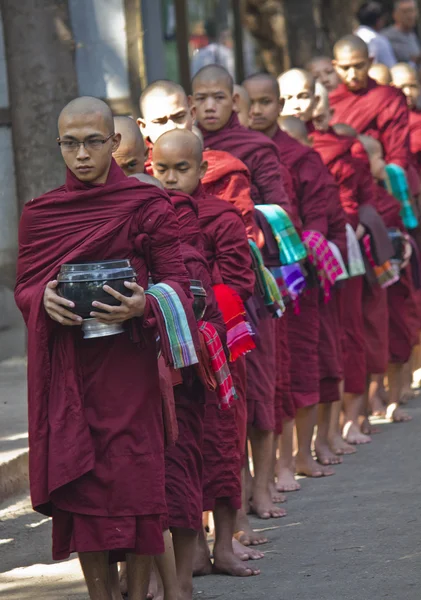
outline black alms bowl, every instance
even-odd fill
[[[63,264],[57,278],[58,282],[57,293],[68,300],[74,302],[75,306],[71,311],[85,319],[90,318],[90,314],[94,308],[91,304],[96,301],[113,306],[117,306],[121,303],[102,289],[104,285],[108,285],[118,292],[125,296],[130,297],[133,293],[124,286],[124,281],[135,281],[136,274],[129,260],[110,260],[104,261],[82,263],[78,264]]]

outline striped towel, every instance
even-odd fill
[[[260,211],[264,215],[270,226],[274,237],[279,248],[280,260],[283,265],[289,265],[300,261],[306,258],[307,254],[306,250],[297,232],[285,210],[279,206],[270,204],[272,205],[256,205],[255,209]]]
[[[363,241],[364,250],[368,261],[374,272],[378,283],[382,288],[386,288],[396,283],[399,279],[399,273],[390,261],[385,261],[387,262],[380,266],[376,266],[374,259],[371,248],[371,241],[369,235],[365,235],[362,241]]]
[[[187,367],[198,363],[198,359],[184,308],[177,294],[172,287],[164,283],[159,283],[150,287],[145,293],[151,296],[156,300],[165,324],[165,331],[168,341],[173,364],[171,365],[176,369]]]
[[[204,321],[199,321],[198,325],[200,331],[203,335],[208,352],[211,366],[217,382],[217,394],[220,400],[219,407],[222,410],[227,410],[231,408],[235,399],[237,399],[237,395],[234,387],[230,370],[226,358],[221,340],[216,330],[212,324]]]
[[[350,277],[354,277],[362,275],[366,273],[364,262],[359,243],[354,230],[348,222],[346,225],[347,248],[348,260],[348,272]]]
[[[259,249],[253,240],[249,239],[249,243],[251,252],[253,265],[256,273],[256,278],[259,284],[259,288],[263,291],[262,295],[266,306],[275,307],[275,314],[278,316],[282,316],[283,312],[285,312],[285,306],[277,283],[271,272],[264,266],[263,258]]]
[[[327,241],[321,233],[311,230],[303,232],[303,241],[308,251],[309,261],[316,269],[321,288],[324,295],[325,301],[330,300],[330,291],[339,277],[344,273],[339,263],[333,254],[329,246]]]
[[[385,184],[387,191],[397,199],[401,204],[401,217],[404,224],[407,229],[415,229],[418,225],[418,220],[415,214],[412,204],[406,175],[403,168],[395,164],[389,164],[385,166],[386,175]]]

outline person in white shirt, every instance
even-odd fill
[[[418,7],[415,0],[396,0],[394,3],[394,10],[393,15],[394,25],[387,28],[381,33],[388,39],[393,49],[398,62],[404,62],[408,63],[415,68],[421,64],[421,45],[415,30],[418,17]]]
[[[360,25],[354,33],[366,43],[369,49],[370,56],[373,60],[373,63],[379,63],[383,64],[389,68],[393,67],[397,62],[392,46],[388,39],[379,32],[384,26],[386,22],[385,12],[383,6],[377,1],[364,2],[358,11],[356,16]]]

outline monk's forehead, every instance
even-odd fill
[[[225,77],[220,78],[213,76],[209,78],[204,77],[197,78],[193,80],[193,93],[209,93],[211,94],[219,92],[223,92],[231,96],[232,92]]]
[[[144,118],[149,121],[173,115],[189,108],[186,94],[182,92],[169,93],[164,90],[156,90],[145,98],[142,106]]]
[[[335,50],[335,54],[336,60],[340,63],[362,62],[367,60],[367,53],[361,48],[356,47],[350,44],[350,45],[341,46]]]
[[[176,137],[164,136],[158,139],[154,146],[153,153],[154,160],[162,160],[174,163],[179,163],[185,161],[189,162],[193,161],[197,162],[195,155],[197,152],[196,144],[191,141],[185,139],[181,140]]]
[[[84,130],[86,136],[95,133],[100,133],[108,136],[111,133],[108,121],[103,113],[94,111],[89,113],[81,112],[64,112],[60,117],[58,123],[58,127],[60,135],[74,135],[74,130]]]
[[[313,93],[313,82],[309,76],[299,71],[293,71],[285,73],[281,76],[279,80],[281,95],[290,94],[296,94],[304,91],[307,92]]]
[[[272,96],[276,99],[279,94],[275,93],[275,88],[276,84],[267,77],[260,77],[258,78],[253,78],[246,81],[243,84],[251,98],[265,95],[266,96]]]

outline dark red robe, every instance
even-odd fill
[[[205,420],[204,459],[204,510],[214,510],[215,500],[225,500],[234,508],[238,509],[241,505],[241,460],[245,446],[247,416],[246,411],[246,384],[245,359],[242,357],[230,365],[234,383],[238,397],[235,407],[229,411],[219,411],[218,401],[214,394],[207,396]],[[255,278],[251,265],[249,246],[245,229],[240,213],[229,203],[206,193],[200,184],[193,195],[199,206],[199,219],[204,238],[205,254],[211,270],[213,284],[224,283],[238,293],[245,303],[254,291]]]
[[[56,277],[62,264],[83,261],[129,258],[136,271],[138,284],[147,288],[149,272],[155,281],[175,282],[190,297],[188,276],[181,257],[177,220],[168,196],[156,187],[126,177],[113,160],[106,184],[97,186],[82,183],[68,171],[65,185],[28,203],[24,209],[19,230],[20,243],[16,299],[28,326],[28,388],[31,497],[34,507],[45,514],[54,514],[54,558],[64,558],[72,551],[128,550],[140,553],[163,552],[162,525],[166,517],[163,424],[151,299],[147,299],[144,317],[129,322],[125,334],[83,341],[80,328],[62,326],[50,320],[42,305],[45,285]]]
[[[411,153],[413,154],[418,171],[419,174],[421,174],[421,112],[417,110],[413,110],[409,112],[409,121],[410,141],[410,145]]]

